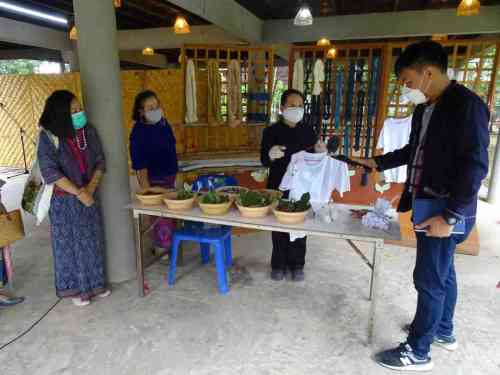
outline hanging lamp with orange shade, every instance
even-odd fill
[[[462,0],[459,5],[457,9],[457,15],[460,16],[471,16],[478,15],[480,10],[481,5],[479,0]]]
[[[190,33],[190,28],[189,24],[184,16],[178,15],[175,21],[174,28],[174,32],[177,34],[185,34]]]

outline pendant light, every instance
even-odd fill
[[[327,59],[333,59],[335,58],[337,54],[337,50],[333,47],[329,49],[327,53]]]
[[[480,6],[481,5],[479,0],[462,0],[459,5],[457,9],[457,15],[460,16],[470,16],[477,15],[479,14]]]
[[[331,44],[330,40],[326,38],[322,38],[317,41],[317,46],[326,47],[330,46]]]
[[[177,34],[185,34],[190,33],[190,27],[185,17],[178,15],[175,21],[174,28],[174,32]]]
[[[123,3],[123,1],[121,0],[113,0],[114,6],[115,8],[119,8],[122,7]]]
[[[142,50],[142,54],[145,56],[151,56],[155,55],[155,51],[154,49],[150,47],[147,47]]]
[[[70,40],[76,41],[78,39],[77,30],[76,26],[73,25],[70,30],[69,37]]]
[[[307,3],[303,3],[300,7],[295,17],[294,21],[294,25],[297,26],[309,26],[313,24],[313,19],[312,12],[310,7]]]

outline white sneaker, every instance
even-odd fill
[[[110,291],[109,289],[97,295],[100,298],[105,298],[110,296],[111,294],[111,289]]]
[[[83,307],[84,306],[88,306],[90,304],[90,300],[83,300],[80,298],[72,298],[72,301],[75,306]]]

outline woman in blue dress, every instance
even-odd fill
[[[72,298],[74,304],[78,306],[88,305],[93,297],[106,297],[111,294],[105,280],[104,238],[97,187],[105,170],[105,160],[101,144],[95,128],[87,123],[86,115],[76,97],[68,90],[55,91],[47,100],[40,121],[41,130],[37,155],[42,176],[47,183],[55,185],[49,213],[50,218],[55,275],[56,294],[62,298]]]
[[[153,91],[146,90],[136,96],[133,113],[134,126],[130,138],[130,153],[132,164],[132,168],[136,171],[139,184],[142,189],[153,187],[174,188],[178,169],[178,161],[176,149],[176,139],[171,126],[166,119],[157,96]],[[170,248],[172,235],[175,225],[171,219],[163,218],[156,221],[153,231],[153,241],[155,247],[164,250]]]

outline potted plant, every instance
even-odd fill
[[[204,214],[214,216],[219,216],[227,214],[229,211],[233,202],[233,201],[229,195],[216,192],[217,191],[211,191],[202,195],[198,202],[200,208]]]
[[[149,187],[151,188],[143,189],[139,190],[136,194],[137,199],[142,203],[146,205],[161,205],[163,202],[164,195],[170,191],[170,190],[158,187]]]
[[[196,198],[196,194],[192,192],[191,188],[185,186],[184,188],[177,191],[173,191],[165,194],[165,196],[163,200],[169,210],[176,211],[186,211],[192,209]]]
[[[252,218],[258,218],[267,216],[270,210],[272,204],[274,200],[271,194],[262,192],[254,191],[241,192],[236,200],[236,204],[240,212],[243,217]]]
[[[250,190],[249,189],[245,187],[241,186],[224,186],[216,189],[215,191],[222,194],[225,194],[234,199],[236,199],[241,192],[245,192]]]
[[[306,193],[302,195],[301,200],[285,199],[280,199],[277,206],[273,211],[278,221],[283,224],[296,224],[303,223],[311,207],[310,202],[310,193]]]

